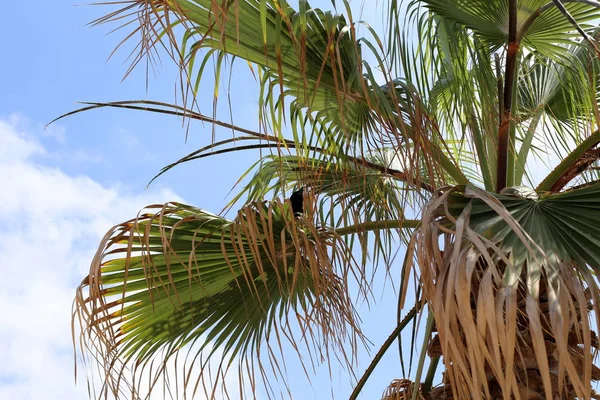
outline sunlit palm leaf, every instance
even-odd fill
[[[78,290],[76,311],[83,325],[82,345],[101,361],[113,387],[104,388],[118,393],[124,368],[133,368],[134,375],[150,365],[160,353],[168,360],[187,344],[196,343],[198,352],[207,356],[218,350],[232,361],[237,357],[256,359],[262,345],[269,346],[269,359],[282,350],[280,339],[269,340],[269,333],[275,328],[292,338],[291,326],[298,325],[307,333],[293,345],[299,351],[301,343],[320,358],[328,358],[329,348],[344,352],[344,345],[355,346],[358,332],[347,291],[347,269],[352,263],[351,255],[334,233],[297,225],[287,205],[275,202],[251,204],[240,210],[236,218],[231,221],[189,206],[175,203],[150,207],[159,210],[115,227],[106,237],[92,265],[89,275]],[[252,375],[252,369],[247,366],[247,374]],[[119,368],[117,360],[126,364]]]
[[[334,158],[325,160],[295,155],[285,156],[264,156],[256,165],[256,172],[245,188],[233,201],[248,196],[248,200],[259,200],[270,194],[286,193],[287,189],[305,187],[305,206],[308,218],[316,220],[320,224],[335,227],[342,227],[374,221],[404,221],[405,208],[414,209],[425,200],[415,196],[413,204],[407,204],[406,199],[412,190],[403,180],[396,180],[392,172],[385,173],[385,166],[390,164],[374,158],[370,160],[380,166],[379,170],[366,168],[358,164],[342,163]],[[380,256],[388,258],[397,244],[398,236],[406,241],[402,230],[377,230],[367,233],[357,229],[355,233],[362,249],[362,266],[370,261],[376,264]]]
[[[324,160],[294,155],[286,156],[264,156],[253,177],[239,196],[243,196],[247,193],[249,201],[262,199],[271,191],[276,195],[283,190],[294,187],[307,186],[315,195],[322,194],[335,198],[333,206],[338,205],[342,202],[355,198],[365,207],[382,208],[367,220],[402,219],[404,205],[401,202],[400,192],[402,181],[395,181],[392,174],[386,174],[381,171],[365,169],[357,165],[342,164],[336,163],[336,159]],[[334,226],[341,226],[337,222]],[[379,164],[384,169],[385,165]],[[331,220],[327,217],[325,221]],[[359,206],[359,210],[364,208]]]
[[[570,46],[569,51],[565,51],[566,61],[559,64],[538,55],[530,54],[523,62],[520,86],[519,84],[521,106],[519,111],[526,115],[533,115],[537,109],[543,108],[550,117],[563,121],[567,121],[578,118],[588,118],[594,113],[594,106],[598,96],[590,96],[590,91],[586,88],[591,84],[598,94],[599,79],[598,74],[600,65],[593,51],[585,44]]]
[[[590,273],[600,272],[600,224],[600,184],[561,193],[543,195],[538,199],[524,197],[515,189],[513,195],[500,194],[494,195],[511,216],[543,251],[547,257],[563,260],[574,260],[583,268],[591,268]],[[512,252],[516,262],[522,262],[529,252],[515,232],[497,212],[481,200],[472,200],[458,196],[451,202],[450,210],[461,213],[467,203],[471,203],[470,223],[477,232],[498,243],[507,252]]]
[[[565,50],[565,60],[560,63],[556,63],[549,59],[535,54],[528,55],[523,62],[519,85],[519,114],[522,119],[531,119],[527,130],[522,133],[522,144],[519,156],[521,164],[525,162],[532,142],[545,143],[552,153],[565,156],[572,150],[574,144],[582,143],[590,133],[590,124],[594,123],[598,116],[599,66],[597,58],[586,43],[571,46]]]
[[[341,16],[313,8],[305,1],[301,1],[297,12],[284,1],[262,0],[242,0],[218,3],[211,0],[194,1],[178,0],[167,2],[157,1],[133,1],[123,12],[138,4],[144,17],[153,22],[155,29],[143,31],[143,42],[150,48],[166,37],[181,53],[176,61],[185,69],[195,91],[199,88],[208,61],[214,58],[222,60],[227,55],[243,59],[261,68],[262,104],[265,109],[283,107],[285,95],[292,100],[291,109],[309,109],[323,125],[331,124],[351,137],[345,139],[350,143],[363,133],[366,125],[372,122],[372,110],[368,97],[374,82],[366,83],[362,71],[361,47],[355,36],[354,27]],[[173,29],[182,24],[185,28],[183,40],[179,43],[174,36]],[[217,80],[220,74],[221,60],[217,65]],[[200,62],[196,62],[196,57],[201,57]]]
[[[508,36],[508,23],[509,17],[508,2],[501,0],[425,0],[413,3],[425,3],[431,11],[443,18],[457,23],[468,28],[481,38],[489,43],[493,48],[497,48],[506,43]],[[579,33],[574,29],[572,25],[556,7],[546,7],[537,17],[536,15],[544,6],[550,3],[546,0],[522,0],[517,3],[517,29],[522,35],[523,45],[530,50],[534,50],[549,56],[563,57],[563,50],[562,46],[579,37]],[[599,16],[598,11],[595,6],[579,3],[565,2],[565,6],[573,17],[581,24],[593,20]],[[522,31],[526,22],[530,23],[526,31]],[[528,21],[531,16],[536,16],[535,19]]]
[[[491,190],[494,186],[495,176],[495,151],[499,112],[496,79],[492,65],[492,54],[477,38],[473,38],[464,28],[439,18],[432,18],[436,35],[435,50],[439,57],[434,77],[435,83],[428,96],[431,108],[446,136],[448,142],[458,143],[462,151],[457,152],[463,159],[461,164],[465,166],[471,163],[480,165],[480,170],[468,175],[471,182],[483,181],[485,187]],[[475,163],[471,155],[475,154],[478,159]]]
[[[301,1],[297,12],[285,2],[269,0],[241,0],[217,5],[214,1],[204,0],[194,1],[150,2],[134,0],[122,10],[124,14],[138,6],[143,28],[135,28],[143,34],[141,57],[163,40],[176,50],[176,61],[186,73],[186,77],[197,87],[209,59],[216,55],[218,78],[223,57],[228,55],[243,59],[259,67],[258,73],[261,89],[259,104],[264,125],[273,130],[271,134],[281,137],[288,108],[296,146],[324,146],[339,157],[346,154],[359,155],[364,149],[375,148],[381,143],[394,145],[400,152],[409,140],[416,150],[413,165],[427,164],[431,184],[439,174],[446,178],[434,165],[441,164],[452,179],[460,183],[466,183],[466,179],[449,156],[445,155],[435,133],[423,125],[429,124],[427,114],[420,105],[419,96],[407,86],[389,76],[381,50],[381,43],[372,29],[366,29],[374,39],[357,38],[354,23],[341,16],[310,8],[307,2]],[[377,65],[371,67],[363,60],[362,49],[367,49],[375,57]],[[175,26],[184,26],[184,39],[177,41]],[[125,16],[117,12],[99,21],[116,20]],[[378,82],[374,67],[383,70],[383,82]],[[194,59],[199,56],[205,57],[196,70]]]
[[[434,82],[431,92],[425,96],[447,142],[454,140],[464,141],[465,145],[452,150],[454,157],[461,160],[464,172],[473,183],[482,180],[488,190],[493,189],[495,180],[498,120],[502,108],[503,70],[492,67],[492,58],[498,57],[499,62],[505,49],[500,49],[494,54],[479,33],[465,22],[457,24],[457,15],[481,15],[483,21],[493,17],[483,12],[488,8],[499,17],[507,13],[506,4],[444,1],[423,2],[439,10],[427,19],[430,23],[422,24],[423,29],[419,34],[430,38],[425,42],[421,39],[420,49],[428,55],[431,66],[423,64],[420,68],[432,68],[434,72],[428,79]],[[580,143],[590,131],[587,127],[597,113],[597,88],[589,84],[597,81],[596,57],[588,43],[576,43],[571,36],[564,44],[544,38],[546,44],[561,44],[550,59],[544,52],[524,50],[527,55],[521,64],[517,89],[518,99],[512,108],[522,123],[516,124],[515,153],[508,165],[510,183],[521,184],[532,146],[540,140],[548,144],[548,149],[557,154],[567,154],[573,142]],[[562,29],[578,34],[575,29],[558,10],[548,6],[552,3],[531,4],[519,1],[520,10],[541,8],[540,15],[529,13],[532,30],[554,11],[562,23],[551,28]],[[460,154],[467,150],[477,155],[478,171],[474,174],[468,174],[468,159],[461,159]],[[597,11],[591,11],[589,15],[596,15]],[[525,18],[525,13],[519,16]]]

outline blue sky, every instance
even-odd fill
[[[161,167],[210,142],[212,131],[210,125],[192,124],[186,143],[186,131],[176,117],[114,109],[96,110],[64,119],[46,129],[44,125],[56,117],[77,107],[76,101],[105,101],[147,99],[172,102],[177,88],[177,70],[165,54],[155,74],[151,73],[147,90],[145,71],[140,67],[122,82],[128,66],[126,48],[107,59],[125,31],[106,35],[115,26],[89,27],[85,24],[112,10],[107,6],[74,6],[70,0],[49,2],[13,2],[10,17],[0,24],[3,59],[0,69],[0,213],[0,312],[3,317],[0,330],[0,398],[86,399],[84,380],[74,385],[70,322],[71,304],[75,287],[85,275],[96,246],[104,232],[113,225],[134,216],[144,205],[178,199],[217,213],[226,203],[226,196],[238,177],[254,160],[253,154],[235,154],[206,159],[179,167],[165,175],[146,189],[147,183]],[[237,68],[231,84],[234,96],[229,99],[222,93],[217,116],[230,121],[229,100],[234,123],[251,129],[257,127],[257,87],[247,69]],[[374,296],[379,301],[372,309],[362,308],[363,325],[375,352],[395,326],[395,296],[388,283],[375,288]],[[335,381],[331,384],[327,368],[322,368],[314,378],[312,388],[302,379],[293,379],[292,388],[301,399],[347,398],[351,389],[346,372],[334,370]],[[396,354],[393,350],[364,390],[364,398],[377,398],[393,378],[402,378]],[[199,101],[201,111],[210,115],[212,111],[212,85],[207,81]],[[369,7],[363,18],[377,25],[377,7]],[[360,375],[371,359],[363,355],[355,373]],[[231,131],[216,129],[217,138],[231,137]],[[355,19],[361,3],[355,2]],[[312,2],[328,7],[328,1]],[[302,372],[291,370],[291,377]]]

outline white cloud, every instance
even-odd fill
[[[65,141],[66,134],[66,130],[63,126],[56,123],[53,124],[48,126],[43,130],[43,135],[47,137],[50,137],[54,139],[58,142],[60,143],[64,143]]]
[[[145,205],[181,200],[175,193],[167,189],[150,190],[142,193],[132,193],[122,186],[107,187],[84,175],[71,176],[56,168],[48,167],[37,161],[40,156],[44,161],[53,160],[51,151],[46,149],[35,139],[37,131],[23,117],[15,116],[0,121],[0,312],[2,319],[0,329],[0,399],[82,399],[88,397],[83,365],[78,365],[78,385],[74,385],[74,358],[71,334],[71,307],[76,287],[87,273],[90,262],[102,237],[111,226],[135,216]],[[237,370],[227,374],[228,386],[235,391],[238,384]],[[175,366],[171,361],[168,368],[172,378]],[[162,398],[162,392],[158,394],[152,398]]]
[[[36,161],[36,157],[49,153],[32,135],[17,129],[22,125],[22,118],[13,117],[0,121],[0,311],[2,318],[0,327],[0,399],[78,399],[87,397],[84,378],[79,380],[78,388],[74,388],[73,369],[73,355],[70,326],[71,306],[75,288],[85,274],[97,243],[109,227],[135,215],[144,205],[178,199],[172,191],[165,189],[152,190],[140,193],[132,193],[122,186],[107,187],[84,175],[71,176],[56,168],[47,167]]]
[[[12,163],[30,158],[32,155],[41,154],[45,154],[45,149],[35,141],[27,138],[25,134],[17,131],[16,125],[15,121],[7,122],[0,120],[0,132],[4,132],[0,136],[0,161],[4,164]]]

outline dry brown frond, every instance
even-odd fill
[[[539,247],[495,198],[483,192],[468,188],[460,195],[481,200],[502,218],[518,239],[527,255],[517,254],[519,246],[506,251],[503,243],[490,240],[489,235],[476,232],[470,225],[471,202],[467,205],[459,216],[450,214],[452,193],[459,193],[461,188],[452,188],[440,192],[424,211],[422,225],[417,234],[417,261],[420,268],[424,293],[434,317],[438,334],[429,345],[428,353],[444,356],[447,384],[444,391],[451,389],[452,397],[439,394],[439,387],[433,390],[430,398],[483,399],[560,399],[590,398],[592,394],[591,383],[600,379],[600,370],[591,362],[597,347],[597,337],[590,327],[588,307],[598,310],[595,302],[590,303],[586,288],[593,290],[596,286],[587,284],[572,263],[557,260]]]
[[[384,392],[382,400],[409,400],[413,399],[413,395],[414,391],[415,383],[407,379],[396,379],[392,381],[392,382]],[[418,393],[416,399],[421,400],[425,399],[420,392]]]

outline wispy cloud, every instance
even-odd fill
[[[43,131],[43,135],[54,139],[58,142],[60,143],[64,143],[65,142],[66,134],[66,128],[59,124],[55,123],[54,124],[47,126]]]
[[[71,310],[75,289],[86,274],[100,239],[111,226],[134,217],[145,205],[182,200],[173,191],[163,188],[133,194],[124,184],[108,187],[84,175],[71,176],[58,168],[47,166],[48,152],[33,133],[22,128],[23,117],[0,120],[0,238],[0,314],[3,318],[0,327],[0,399],[87,399],[86,377],[80,364],[77,387],[74,380],[74,356],[71,335]],[[225,378],[234,390],[238,385],[239,373],[233,371]],[[208,386],[208,396],[201,386],[195,398],[213,398]],[[166,367],[174,373],[175,364],[173,359]],[[151,399],[162,399],[164,394],[160,391]],[[228,396],[217,391],[216,398]],[[199,363],[193,369],[199,374]]]
[[[85,275],[97,243],[109,227],[133,216],[146,204],[180,199],[175,193],[164,188],[140,193],[132,193],[124,186],[108,187],[84,175],[70,176],[59,169],[46,166],[36,160],[48,153],[33,133],[20,128],[21,120],[17,118],[0,120],[0,239],[0,313],[2,317],[0,330],[0,399],[33,399],[44,398],[79,399],[87,397],[85,382],[81,380],[75,389],[70,321],[74,289]]]
[[[139,138],[139,137],[133,134],[129,131],[125,129],[119,129],[119,141],[118,143],[121,149],[126,152],[126,154],[132,157],[135,157],[136,160],[143,162],[151,162],[156,160],[158,156],[157,154],[149,150]]]

